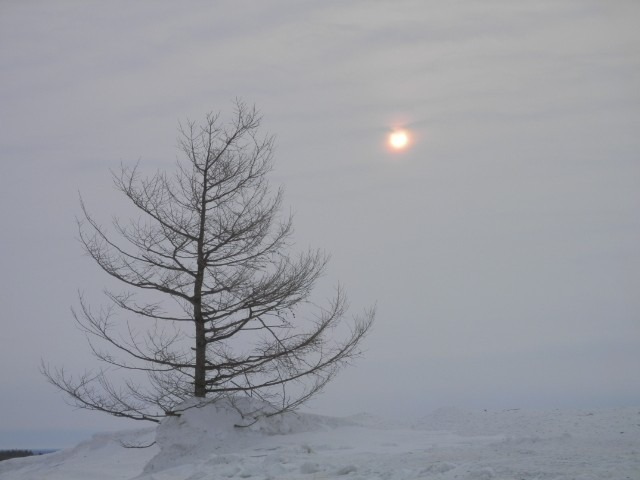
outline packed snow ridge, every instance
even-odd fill
[[[490,411],[468,411],[451,408],[438,410],[409,425],[400,425],[365,414],[344,418],[292,413],[269,416],[257,414],[272,411],[264,403],[245,398],[232,402],[224,401],[202,406],[187,404],[188,409],[180,416],[166,418],[157,428],[99,435],[73,448],[47,455],[0,462],[0,480],[60,479],[69,480],[134,479],[138,480],[297,479],[380,479],[489,480],[493,479],[550,480],[640,479],[640,408],[536,411],[516,410]],[[150,448],[129,448],[153,444]]]

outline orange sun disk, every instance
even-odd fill
[[[403,150],[408,146],[409,142],[409,136],[407,130],[396,130],[389,134],[388,141],[389,146],[394,150]]]

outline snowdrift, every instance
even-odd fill
[[[487,411],[468,411],[450,408],[438,410],[409,425],[400,425],[365,414],[342,418],[290,413],[256,419],[255,411],[269,407],[248,398],[233,403],[225,402],[187,409],[182,416],[166,418],[157,428],[99,435],[71,449],[48,455],[0,462],[0,480],[61,479],[211,480],[218,479],[381,479],[394,480],[427,479],[447,480],[452,479],[485,480],[497,479],[550,480],[640,479],[640,409],[526,411],[522,410]],[[141,449],[123,447],[149,444],[156,441],[152,447]]]
[[[156,473],[208,458],[213,454],[215,464],[234,452],[255,447],[254,451],[259,451],[258,445],[270,442],[270,437],[324,431],[335,428],[356,425],[348,420],[309,414],[298,414],[290,412],[269,416],[277,410],[265,402],[249,398],[241,398],[231,402],[227,400],[202,406],[185,405],[181,408],[187,408],[181,416],[167,418],[157,428],[156,442],[160,451],[144,468],[144,473]]]

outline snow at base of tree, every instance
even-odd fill
[[[134,479],[138,480],[291,479],[384,479],[489,480],[493,479],[550,480],[640,479],[640,408],[531,411],[527,410],[471,411],[448,408],[440,409],[408,425],[397,424],[365,414],[344,418],[292,413],[256,419],[250,413],[265,405],[246,399],[234,405],[224,402],[187,410],[182,416],[166,418],[157,428],[97,435],[73,448],[43,456],[9,460],[0,463],[0,479],[5,480]],[[149,449],[125,448],[122,444],[138,446],[154,443]]]

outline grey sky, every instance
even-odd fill
[[[177,155],[176,130],[179,119],[200,120],[208,110],[229,112],[236,95],[258,106],[265,115],[264,130],[279,137],[273,183],[286,186],[285,204],[296,212],[296,245],[324,248],[333,258],[318,294],[322,299],[338,281],[348,290],[354,312],[377,301],[378,319],[364,358],[335,381],[312,406],[317,413],[348,414],[362,411],[416,417],[443,404],[492,408],[640,405],[640,74],[640,4],[634,0],[474,1],[282,1],[262,2],[8,2],[0,4],[0,316],[2,324],[0,339],[0,447],[17,447],[15,432],[73,430],[89,431],[130,426],[122,421],[71,409],[38,373],[40,357],[78,371],[91,362],[83,337],[76,331],[69,311],[79,287],[98,299],[106,280],[75,242],[79,189],[95,216],[107,222],[112,214],[128,212],[110,183],[109,169],[141,159],[143,168],[171,167]],[[397,124],[411,128],[416,142],[402,155],[390,154],[384,146],[386,133]]]

